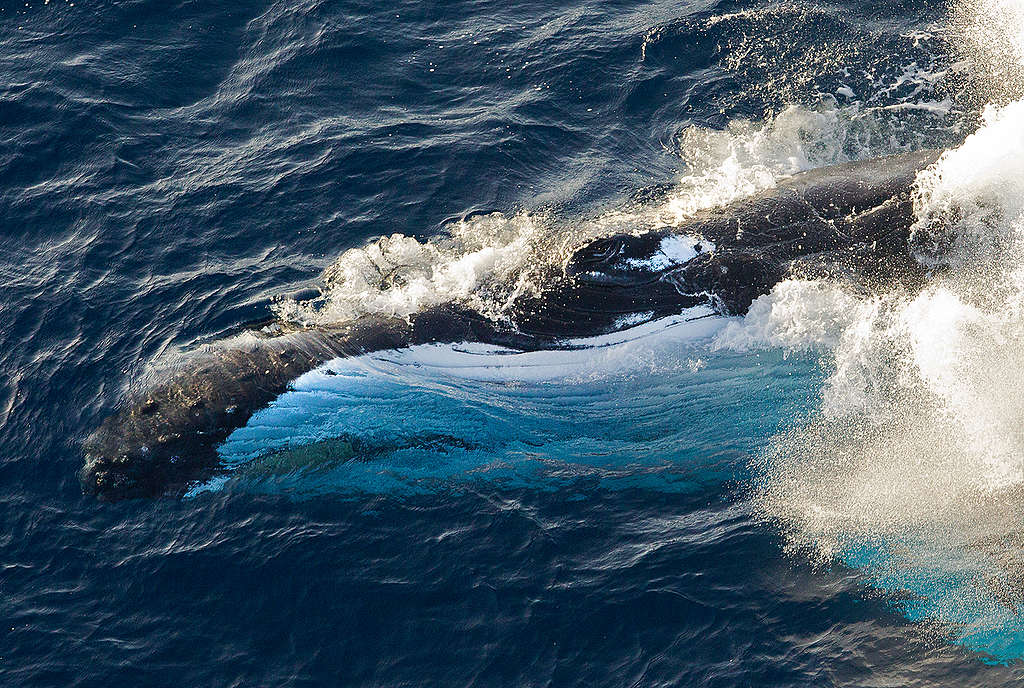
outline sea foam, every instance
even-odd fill
[[[753,497],[763,516],[780,527],[790,546],[824,562],[841,561],[861,568],[878,588],[914,598],[899,604],[908,616],[930,622],[969,646],[1001,658],[1020,656],[1024,649],[1017,613],[1024,601],[1024,583],[1019,574],[1024,555],[1019,536],[1024,488],[1024,207],[1024,101],[1010,100],[985,107],[978,129],[918,176],[911,247],[930,275],[923,285],[870,294],[844,285],[790,280],[755,302],[746,321],[729,326],[717,337],[720,347],[816,348],[830,373],[817,411],[775,437],[757,461]],[[974,34],[964,50],[985,69],[996,63],[1024,74],[1024,52],[1015,52],[1024,33],[1024,14],[1019,3],[961,5],[956,25],[993,28],[993,16],[1003,22],[1000,41]],[[1016,96],[1012,79],[1002,94]]]

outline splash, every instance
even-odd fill
[[[405,317],[435,305],[454,301],[468,303],[483,313],[497,318],[516,296],[536,289],[537,275],[549,255],[559,255],[556,236],[543,215],[493,213],[463,220],[449,225],[442,237],[423,241],[400,234],[382,237],[369,245],[347,251],[324,273],[321,298],[303,302],[287,300],[277,304],[276,312],[283,319],[309,325],[348,321],[369,313]]]
[[[305,325],[320,325],[348,321],[367,314],[407,317],[432,306],[456,301],[496,320],[505,319],[516,299],[542,291],[553,270],[558,271],[572,252],[588,240],[619,233],[638,233],[679,225],[703,209],[719,206],[773,187],[779,179],[805,170],[831,164],[909,150],[915,142],[879,135],[894,115],[864,108],[858,103],[841,106],[831,97],[815,107],[791,105],[763,123],[735,119],[723,130],[694,126],[682,129],[674,146],[688,172],[668,189],[616,207],[574,217],[561,216],[552,210],[478,215],[448,224],[438,236],[424,240],[396,233],[343,253],[324,273],[319,297],[308,301],[280,300],[274,310],[281,319]]]
[[[971,68],[969,73],[974,74],[972,88],[979,96],[998,103],[1005,103],[1024,97],[1024,11],[1024,4],[1018,0],[957,0],[953,6],[951,29],[960,39],[956,44]]]
[[[773,187],[779,178],[813,168],[871,156],[872,144],[861,139],[864,131],[873,125],[873,117],[863,115],[860,105],[839,106],[833,99],[817,109],[791,105],[766,122],[758,124],[745,120],[732,120],[723,131],[690,126],[679,134],[678,145],[685,162],[695,172],[681,179],[673,193],[655,212],[656,222],[666,226],[678,224],[702,209],[722,205]],[[898,152],[893,147],[885,152]]]
[[[746,321],[734,325],[719,336],[719,346],[821,350],[830,374],[818,409],[794,428],[777,436],[757,462],[754,496],[764,516],[780,526],[790,547],[823,562],[839,561],[861,568],[878,588],[897,594],[898,604],[910,618],[926,621],[968,646],[1003,660],[1024,656],[1024,508],[1024,202],[1024,100],[986,106],[978,130],[919,176],[911,245],[932,276],[921,288],[871,294],[847,284],[788,281],[755,303]],[[1024,47],[1024,2],[962,5],[957,25],[991,29],[996,18],[1006,24],[1001,39],[986,43],[988,35],[972,34],[966,52],[1024,75],[1024,52],[1007,52],[1007,46]],[[1014,92],[1010,81],[1002,93]]]

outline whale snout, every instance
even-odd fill
[[[82,445],[84,462],[78,474],[83,492],[105,501],[180,495],[188,484],[207,476],[217,463],[214,441],[204,444],[199,440],[219,438],[179,422],[174,430],[168,419],[155,415],[149,407],[152,402],[145,401],[108,418]],[[186,419],[196,419],[196,414],[188,413]]]
[[[98,457],[87,454],[85,462],[79,473],[79,479],[84,493],[103,499],[112,500],[145,496],[145,492],[140,489],[139,481],[130,466],[120,457],[113,459],[102,457]]]
[[[83,446],[84,462],[78,474],[83,492],[107,501],[156,496],[161,493],[168,471],[159,466],[161,462],[160,457],[146,445],[129,443],[123,438],[110,436],[108,428],[103,427],[87,440]]]
[[[197,476],[198,472],[191,469],[179,456],[154,457],[146,456],[147,452],[137,450],[130,453],[123,453],[110,456],[99,456],[86,452],[84,463],[78,474],[83,492],[105,501],[118,501],[128,499],[157,497],[176,494],[181,486]]]
[[[84,463],[78,474],[83,492],[107,501],[157,496],[165,491],[176,463],[176,457],[166,456],[162,446],[155,446],[151,449],[148,442],[141,441],[133,435],[124,432],[121,424],[108,420],[83,443]]]

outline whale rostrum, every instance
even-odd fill
[[[704,305],[723,315],[744,315],[753,300],[790,275],[853,274],[869,283],[920,279],[924,271],[913,258],[909,240],[914,218],[913,193],[916,174],[936,160],[940,152],[928,150],[822,168],[797,174],[762,193],[695,214],[682,225],[639,234],[621,234],[595,240],[577,249],[560,269],[551,274],[540,293],[520,296],[507,311],[507,319],[499,323],[457,303],[434,307],[405,318],[368,315],[344,324],[318,328],[280,325],[233,338],[197,357],[156,385],[134,395],[119,411],[108,417],[84,443],[85,464],[79,474],[84,490],[106,500],[183,494],[190,484],[218,472],[217,445],[288,389],[292,381],[332,359],[429,343],[482,342],[526,351],[570,346],[567,340],[605,334],[625,327],[637,313],[649,320]]]

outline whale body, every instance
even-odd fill
[[[498,323],[460,304],[446,304],[403,318],[369,315],[334,327],[302,328],[281,323],[222,342],[155,386],[134,395],[83,443],[85,462],[79,474],[84,491],[107,500],[184,494],[189,485],[218,472],[218,445],[286,390],[296,378],[336,358],[430,343],[481,342],[525,351],[583,346],[579,341],[704,305],[720,315],[744,315],[753,300],[790,275],[854,274],[866,280],[914,280],[924,273],[910,251],[914,183],[918,172],[936,160],[940,152],[929,150],[831,166],[794,175],[766,192],[694,215],[682,225],[638,234],[621,234],[592,241],[575,251],[548,279],[540,294],[521,296],[510,307],[507,321]]]

